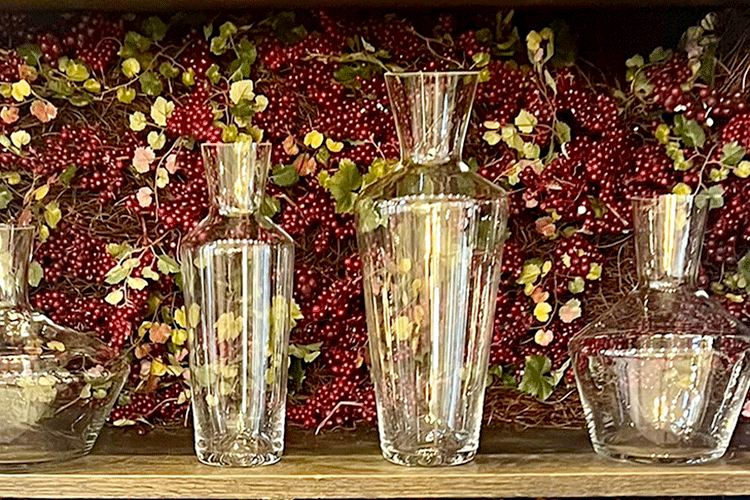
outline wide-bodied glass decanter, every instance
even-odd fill
[[[385,74],[386,82],[399,136],[402,159],[397,169],[366,189],[356,204],[358,243],[362,260],[372,375],[376,393],[381,449],[386,460],[405,465],[456,465],[472,460],[478,447],[490,341],[499,277],[499,269],[507,219],[507,199],[504,191],[471,171],[460,159],[479,74],[471,72]]]
[[[90,452],[119,394],[130,367],[125,358],[91,334],[82,333],[57,325],[44,315],[32,311],[28,298],[28,271],[31,258],[34,228],[27,226],[0,225],[0,466],[52,461],[64,461]]]
[[[184,280],[185,307],[188,325],[195,446],[199,460],[210,465],[251,466],[275,463],[283,453],[290,320],[294,255],[293,241],[285,232],[260,213],[271,156],[271,145],[246,142],[202,145],[204,163],[212,202],[209,214],[186,238],[181,247],[181,263]]]
[[[750,331],[696,286],[707,207],[693,196],[665,195],[650,199],[638,199],[633,202],[635,242],[639,281],[637,287],[606,313],[574,336],[570,343],[571,356],[593,446],[597,453],[613,458],[642,462],[695,463],[719,458],[724,454],[734,430],[748,387],[750,368]]]

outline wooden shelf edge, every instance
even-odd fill
[[[610,462],[593,455],[570,454],[541,456],[493,455],[478,457],[475,463],[454,468],[418,469],[399,467],[372,455],[350,456],[285,457],[279,464],[255,469],[222,469],[201,465],[192,457],[154,456],[91,456],[60,467],[56,471],[0,474],[0,496],[34,498],[248,498],[348,498],[431,497],[435,498],[480,497],[694,496],[750,495],[750,453],[745,452],[716,464],[688,467],[637,466]]]
[[[521,432],[486,430],[480,452],[473,463],[453,468],[406,468],[387,463],[378,453],[376,433],[372,430],[316,436],[294,430],[287,439],[288,449],[280,463],[271,466],[248,469],[219,468],[201,465],[192,453],[189,431],[155,434],[140,441],[132,435],[107,431],[92,455],[64,464],[38,466],[22,471],[0,472],[0,497],[33,498],[269,498],[281,500],[297,498],[452,498],[634,496],[750,496],[750,428],[746,426],[738,430],[731,451],[720,461],[699,466],[643,466],[610,461],[593,454],[584,431],[534,430]]]

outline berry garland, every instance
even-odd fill
[[[466,147],[467,165],[508,189],[511,200],[510,237],[506,245],[492,341],[488,419],[513,420],[506,410],[526,395],[525,403],[573,393],[566,351],[571,334],[633,286],[629,198],[667,192],[696,193],[713,207],[700,280],[738,317],[750,321],[750,214],[743,205],[750,196],[750,117],[746,79],[749,49],[745,40],[723,44],[719,28],[733,17],[711,15],[687,31],[677,50],[656,49],[647,57],[629,58],[623,87],[576,67],[567,26],[561,23],[521,36],[508,12],[459,22],[450,14],[435,15],[427,29],[395,15],[370,14],[357,19],[322,11],[244,19],[73,14],[53,26],[39,26],[20,14],[1,16],[4,38],[0,55],[0,206],[6,220],[36,225],[39,234],[30,276],[33,305],[61,324],[92,332],[133,358],[129,382],[111,418],[115,425],[147,426],[185,420],[189,397],[185,342],[192,319],[182,306],[176,253],[181,237],[208,213],[207,189],[198,144],[207,141],[264,140],[273,143],[273,171],[262,209],[294,237],[297,245],[294,298],[300,309],[292,335],[288,421],[309,428],[347,427],[376,421],[374,393],[367,373],[366,328],[361,291],[361,264],[356,249],[351,208],[362,187],[393,169],[399,152],[383,78],[384,70],[479,69],[481,78]],[[575,400],[560,399],[562,424],[581,423]]]

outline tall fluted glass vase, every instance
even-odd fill
[[[719,458],[725,453],[735,427],[750,381],[750,331],[696,286],[707,210],[706,204],[692,196],[665,195],[660,197],[634,200],[633,209],[638,285],[609,311],[574,336],[569,346],[592,443],[596,452],[611,458],[640,462],[695,463]]]
[[[196,452],[200,461],[211,465],[252,466],[273,463],[279,460],[283,451],[287,378],[287,358],[290,323],[294,253],[293,240],[260,212],[270,161],[271,145],[244,142],[226,144],[208,144],[201,146],[212,201],[209,215],[186,238],[181,247],[181,262],[184,281],[185,311],[189,337],[193,415]]]
[[[356,205],[359,250],[362,257],[372,376],[376,392],[381,449],[386,460],[405,465],[457,465],[474,458],[479,440],[490,341],[499,277],[499,269],[507,219],[507,199],[504,191],[471,171],[460,159],[479,74],[469,72],[387,74],[385,78],[401,146],[400,167],[365,190]]]

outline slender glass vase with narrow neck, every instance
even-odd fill
[[[376,392],[381,449],[386,460],[405,465],[458,465],[474,458],[479,440],[490,342],[499,278],[499,269],[507,219],[506,192],[469,170],[460,157],[477,83],[478,72],[386,74],[386,82],[401,146],[401,163],[395,171],[367,188],[356,204],[358,240],[362,263],[371,359],[371,374]]]
[[[606,313],[574,336],[570,343],[571,356],[593,446],[598,453],[611,458],[650,463],[696,463],[719,458],[724,454],[734,430],[750,381],[750,331],[696,286],[707,207],[692,196],[667,195],[649,199],[634,200],[634,224],[638,277],[638,286]]]
[[[238,142],[229,144],[203,144],[203,156],[212,202],[209,215],[184,239],[181,249],[186,318],[189,338],[193,414],[196,452],[200,461],[212,465],[251,466],[275,463],[283,453],[287,378],[287,358],[291,309],[294,248],[290,237],[260,213],[270,160],[271,145]]]
[[[61,462],[89,453],[119,394],[129,370],[129,365],[125,358],[91,334],[74,331],[54,323],[44,315],[32,311],[28,298],[28,273],[34,234],[33,227],[0,225],[0,468],[21,464],[52,461]]]

